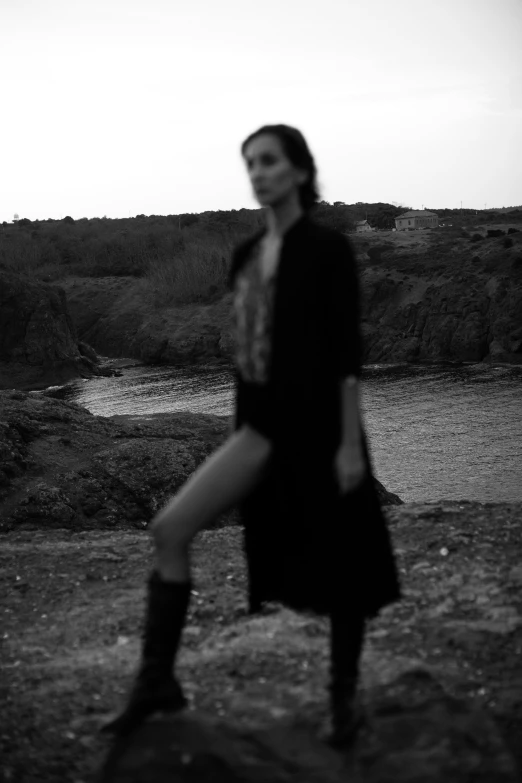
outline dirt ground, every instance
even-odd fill
[[[2,584],[2,664],[0,731],[0,781],[12,783],[88,783],[93,780],[108,743],[97,734],[100,724],[123,700],[138,656],[145,579],[151,565],[151,544],[145,530],[79,531],[24,527],[3,534],[0,549],[0,580]],[[387,511],[403,581],[404,599],[388,609],[369,625],[362,667],[363,692],[418,664],[428,668],[451,694],[476,702],[492,716],[522,768],[522,505],[442,502],[391,507]],[[202,533],[194,544],[194,590],[178,671],[193,705],[208,713],[264,722],[287,715],[300,715],[319,729],[326,719],[327,621],[299,614],[274,605],[257,618],[246,615],[246,580],[239,527],[229,527]]]

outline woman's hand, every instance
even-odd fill
[[[334,464],[336,476],[340,492],[344,494],[357,488],[362,481],[366,473],[366,463],[364,457],[361,440],[351,442],[347,443],[343,442],[336,453]]]

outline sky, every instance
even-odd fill
[[[0,0],[0,35],[1,113],[0,220],[12,220],[15,214],[32,219],[160,215],[256,207],[238,150],[244,137],[263,124],[283,122],[298,127],[307,138],[318,167],[322,198],[331,202],[389,202],[416,208],[496,207],[522,205],[522,0],[303,0]]]

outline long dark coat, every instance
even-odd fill
[[[274,450],[264,480],[242,504],[245,550],[248,564],[251,612],[259,611],[263,601],[279,601],[295,609],[327,614],[336,606],[372,616],[385,605],[399,598],[398,580],[386,525],[374,486],[371,465],[363,432],[368,471],[365,480],[356,490],[342,495],[337,488],[333,461],[342,436],[341,382],[349,374],[359,375],[361,358],[357,275],[354,257],[346,237],[302,217],[284,235],[277,274],[273,317],[272,354],[268,385],[260,389],[236,379],[236,428],[247,422],[271,439]],[[251,249],[263,232],[259,232],[237,248],[232,260],[231,283],[247,258]]]

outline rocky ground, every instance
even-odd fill
[[[480,781],[491,783],[519,780],[515,758],[521,764],[522,700],[522,591],[520,506],[440,503],[391,506],[388,513],[404,586],[404,601],[384,611],[369,627],[363,660],[362,683],[371,718],[349,760],[363,781]],[[93,781],[111,745],[96,733],[101,723],[122,701],[137,659],[145,580],[152,558],[148,535],[141,531],[37,529],[21,526],[3,536],[0,558],[2,586],[2,655],[4,670],[0,740],[4,781],[53,783]],[[338,756],[325,748],[319,738],[326,721],[327,628],[324,620],[303,616],[275,606],[270,614],[253,618],[246,615],[245,574],[239,527],[228,527],[202,533],[193,548],[195,589],[178,668],[195,711],[179,724],[164,721],[146,728],[118,753],[116,768],[108,771],[107,780],[189,781],[210,780],[344,780]]]
[[[223,436],[227,423],[217,418],[175,414],[166,417],[101,419],[76,406],[37,395],[14,392],[0,394],[0,459],[2,536],[0,575],[2,586],[2,665],[0,732],[0,780],[18,783],[93,782],[110,750],[104,781],[324,781],[357,780],[366,782],[439,781],[498,783],[519,781],[522,764],[522,504],[449,502],[389,505],[387,512],[404,588],[404,600],[384,611],[368,628],[362,671],[362,694],[368,706],[368,723],[348,756],[335,754],[320,740],[326,724],[327,626],[323,619],[298,615],[274,604],[258,618],[246,615],[246,578],[239,527],[221,519],[224,526],[200,534],[193,547],[195,585],[179,668],[193,709],[185,717],[148,723],[128,744],[112,747],[96,733],[102,721],[122,701],[137,659],[145,580],[151,564],[151,545],[144,527],[152,512]]]

